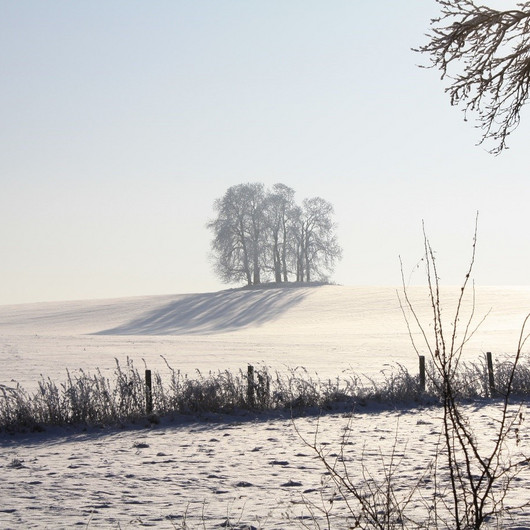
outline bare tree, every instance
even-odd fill
[[[289,262],[291,251],[290,241],[292,233],[296,207],[294,200],[295,191],[291,188],[283,184],[279,183],[273,186],[272,192],[267,196],[267,212],[268,226],[270,233],[270,251],[272,255],[271,263],[275,281],[278,283],[288,281],[289,266]]]
[[[243,280],[249,285],[261,283],[261,271],[265,246],[265,224],[264,207],[265,193],[263,185],[258,183],[248,183],[230,187],[221,199],[215,201],[214,208],[217,212],[217,217],[206,226],[215,233],[212,243],[213,259],[216,271],[222,280],[228,283]]]
[[[335,225],[332,218],[334,212],[332,204],[319,197],[304,200],[301,208],[298,212],[298,228],[296,236],[297,246],[297,281],[327,280],[327,274],[333,271],[335,263],[342,255],[342,249],[338,244],[335,232]]]
[[[480,143],[490,139],[493,143],[490,153],[497,154],[507,147],[506,142],[509,135],[519,124],[521,110],[528,98],[530,75],[530,2],[517,3],[515,9],[499,10],[478,4],[473,0],[436,0],[441,8],[440,16],[432,20],[428,43],[415,50],[430,56],[431,66],[441,70],[443,78],[451,79],[446,91],[450,94],[451,105],[463,105],[466,117],[468,111],[477,112],[483,134]]]

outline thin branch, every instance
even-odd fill
[[[530,83],[530,2],[519,3],[517,9],[499,10],[476,4],[473,0],[436,0],[440,7],[440,16],[431,20],[431,30],[427,35],[428,43],[414,50],[429,56],[431,67],[441,70],[441,77],[449,79],[449,85],[446,89],[450,97],[451,105],[462,105],[466,117],[468,112],[477,113],[482,135],[481,144],[486,141],[492,141],[491,153],[498,154],[507,148],[506,139],[519,124],[521,111],[528,99]]]

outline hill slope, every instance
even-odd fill
[[[245,367],[246,363],[264,363],[275,367],[302,366],[331,377],[350,370],[375,375],[396,361],[415,370],[417,359],[411,343],[395,289],[390,287],[309,286],[305,287],[229,290],[212,293],[0,306],[0,361],[3,367],[0,383],[7,383],[14,379],[28,385],[34,384],[41,374],[64,378],[65,369],[112,370],[117,358],[123,364],[128,356],[141,366],[143,358],[149,366],[159,370],[165,368],[162,354],[173,367],[190,373],[197,369],[203,370]],[[476,314],[480,317],[492,311],[466,349],[473,358],[485,351],[508,352],[515,347],[523,318],[530,309],[530,288],[503,288],[485,287],[476,290]],[[431,311],[423,288],[411,288],[410,293],[427,330]],[[459,290],[450,288],[445,291],[446,315],[450,316]],[[472,306],[471,298],[466,300],[463,323]]]

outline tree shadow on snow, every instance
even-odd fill
[[[307,294],[307,289],[281,288],[280,289],[246,290],[235,290],[189,295],[151,311],[129,322],[113,328],[94,333],[94,335],[160,335],[203,334],[227,332],[250,326],[258,326],[277,317],[302,300]]]

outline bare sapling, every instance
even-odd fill
[[[307,501],[306,506],[313,515],[314,526],[320,528],[315,516],[319,513],[327,528],[335,528],[339,519],[341,527],[390,529],[397,528],[454,528],[458,530],[505,526],[512,514],[530,504],[530,496],[517,487],[517,476],[530,462],[521,449],[521,427],[524,420],[523,408],[513,400],[521,378],[524,386],[525,374],[521,377],[519,367],[524,347],[529,336],[526,329],[530,314],[524,320],[513,359],[503,363],[502,381],[497,382],[493,396],[490,389],[485,395],[491,398],[486,404],[493,428],[482,433],[463,398],[476,397],[477,378],[486,377],[478,388],[489,389],[486,372],[463,362],[464,350],[487,316],[476,316],[475,289],[471,277],[475,263],[478,219],[477,215],[472,243],[470,259],[452,311],[445,312],[446,292],[442,293],[435,255],[423,225],[424,256],[430,317],[424,324],[406,286],[402,267],[402,296],[398,296],[413,348],[419,357],[426,353],[429,363],[425,381],[429,396],[438,398],[440,405],[439,443],[433,447],[432,458],[422,464],[423,473],[404,484],[400,472],[402,449],[397,434],[390,452],[380,453],[380,463],[367,459],[364,452],[352,451],[349,437],[355,422],[353,413],[340,442],[340,451],[334,453],[318,439],[318,427],[313,440],[306,440],[294,426],[300,437],[314,452],[322,464],[328,479],[328,500],[321,508]],[[333,513],[333,497],[339,495],[347,507],[346,513]],[[334,486],[334,492],[329,493],[330,485]],[[431,487],[422,488],[427,481]]]
[[[357,528],[386,530],[403,529],[424,529],[430,527],[431,514],[418,518],[413,506],[422,500],[421,487],[430,472],[429,465],[421,474],[404,485],[403,480],[399,477],[406,451],[406,444],[402,447],[398,439],[398,426],[396,429],[395,438],[389,454],[380,453],[378,462],[368,461],[364,447],[359,455],[353,447],[352,436],[355,417],[352,413],[345,427],[339,444],[340,448],[338,453],[333,452],[328,445],[319,441],[318,422],[313,439],[304,438],[294,423],[295,430],[300,438],[314,453],[323,466],[327,480],[323,481],[322,500],[321,506],[305,498],[306,506],[312,516],[312,525],[306,528]],[[333,511],[335,499],[341,499],[343,508],[339,513]]]
[[[506,501],[521,466],[528,464],[528,459],[522,455],[514,455],[513,440],[519,441],[517,435],[523,418],[522,408],[512,404],[513,386],[517,370],[527,338],[526,327],[529,316],[524,320],[514,358],[510,366],[498,405],[495,431],[489,434],[490,442],[480,441],[472,420],[460,398],[461,391],[458,374],[462,366],[462,355],[465,347],[483,321],[485,317],[476,324],[475,305],[475,289],[472,285],[471,307],[467,318],[462,319],[465,297],[470,286],[475,257],[477,240],[477,216],[473,238],[471,258],[456,303],[456,307],[450,319],[443,318],[441,290],[435,255],[424,229],[424,260],[427,279],[428,296],[432,315],[429,326],[422,323],[409,296],[402,269],[402,287],[404,302],[400,302],[414,348],[419,356],[420,346],[412,331],[417,330],[430,357],[431,370],[428,381],[439,397],[443,409],[441,431],[442,441],[440,451],[436,456],[436,494],[437,517],[443,524],[456,529],[481,528],[487,522],[496,521],[499,525],[515,506],[508,506]]]

